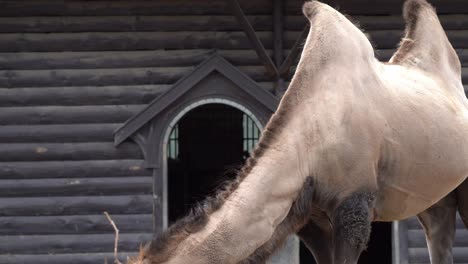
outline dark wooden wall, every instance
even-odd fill
[[[104,256],[112,257],[114,236],[113,230],[104,216],[103,210],[110,213],[121,231],[120,253],[134,252],[142,241],[149,240],[153,231],[152,206],[152,172],[143,168],[143,157],[138,145],[128,141],[116,149],[113,144],[113,131],[216,50],[227,59],[265,87],[271,89],[271,82],[265,75],[265,70],[234,17],[230,13],[223,1],[183,1],[179,0],[147,1],[32,1],[0,1],[0,263],[71,264],[104,263]],[[270,53],[272,46],[272,31],[271,4],[266,1],[240,1],[250,20]]]
[[[120,250],[123,254],[134,251],[140,242],[149,239],[152,232],[152,207],[151,172],[142,167],[143,155],[136,144],[128,141],[118,148],[113,147],[113,131],[211,54],[215,50],[266,89],[273,91],[274,85],[238,23],[223,0],[95,1],[12,0],[0,2],[0,263],[70,263],[103,263],[104,256],[112,256],[114,233],[101,212],[108,210],[121,230]],[[401,1],[347,0],[340,3],[343,10],[353,15],[369,33],[378,50],[378,57],[387,60],[401,37],[403,22],[400,16]],[[468,14],[468,7],[464,0],[437,0],[436,3],[449,36],[459,53],[464,66],[468,67]],[[240,0],[240,4],[269,54],[273,54],[273,9],[271,0]],[[283,42],[285,57],[307,23],[301,14],[302,1],[285,1],[284,36]],[[428,263],[427,255],[418,225],[410,225],[410,251],[411,263]],[[468,234],[459,227],[456,259],[461,263],[468,263]],[[464,81],[468,81],[468,68],[463,69]]]

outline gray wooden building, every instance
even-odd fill
[[[150,240],[152,235],[186,212],[189,206],[211,192],[224,180],[229,178],[246,157],[258,138],[258,133],[276,107],[280,96],[291,78],[307,25],[301,13],[302,0],[279,1],[275,0],[190,0],[131,1],[0,0],[0,263],[70,264],[103,263],[104,257],[112,257],[114,232],[102,212],[109,211],[121,231],[119,248],[122,255],[133,254],[142,241]],[[401,37],[404,27],[401,11],[402,0],[337,0],[328,2],[354,17],[371,37],[380,59],[385,60],[390,57]],[[396,263],[429,263],[423,232],[415,219],[397,223],[375,225],[371,245],[360,263]],[[468,83],[468,2],[464,0],[433,0],[445,28],[463,63],[463,82]],[[459,220],[455,248],[455,264],[468,263],[468,233]],[[302,264],[310,257],[301,252]]]

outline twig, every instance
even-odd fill
[[[111,219],[110,215],[106,212],[104,212],[105,215],[113,227],[115,232],[115,236],[114,251],[114,263],[117,264],[121,264],[123,263],[119,261],[118,256],[118,247],[119,235],[119,231],[113,220]]]

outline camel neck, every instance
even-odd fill
[[[299,156],[301,147],[298,141],[296,145],[290,143],[298,140],[293,135],[287,136],[283,134],[281,141],[272,143],[258,159],[238,187],[226,200],[222,207],[210,215],[208,222],[202,230],[191,235],[180,244],[177,250],[184,257],[191,256],[207,258],[204,263],[211,263],[209,252],[217,252],[216,255],[222,259],[232,259],[234,264],[249,256],[257,248],[266,242],[271,236],[278,225],[284,220],[299,192],[307,175],[302,172]],[[231,248],[236,248],[236,253],[232,252]]]

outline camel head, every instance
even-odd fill
[[[138,255],[127,258],[127,264],[144,264],[163,263],[164,259],[160,259],[163,258],[167,258],[164,256],[170,255],[170,251],[171,253],[175,248],[175,247],[168,245],[164,248],[161,248],[161,251],[156,254],[155,254],[150,251],[152,242],[150,242],[143,246],[140,246],[139,253]]]
[[[150,255],[148,251],[148,244],[144,246],[140,246],[139,253],[137,256],[128,257],[126,263],[129,264],[151,264]]]

